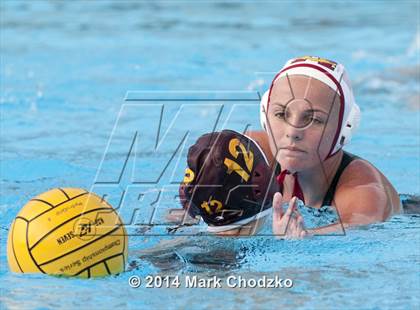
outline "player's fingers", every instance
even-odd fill
[[[286,216],[290,217],[291,216],[296,202],[296,198],[295,197],[290,200],[289,205],[285,213],[285,217]]]
[[[281,203],[282,203],[282,197],[281,193],[277,192],[276,192],[273,197],[273,219],[277,221],[279,221],[281,218],[283,214]]]

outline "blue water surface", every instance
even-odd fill
[[[386,222],[348,231],[340,235],[292,241],[263,236],[239,239],[183,236],[130,236],[129,271],[116,276],[87,280],[11,273],[7,266],[6,248],[9,226],[20,209],[31,197],[55,187],[80,187],[100,192],[105,187],[94,182],[117,180],[136,131],[139,138],[134,146],[138,152],[135,163],[129,160],[124,173],[140,182],[146,180],[151,193],[164,184],[173,192],[182,174],[188,144],[205,131],[214,130],[212,121],[220,114],[216,129],[227,127],[242,131],[248,126],[258,130],[258,97],[269,85],[277,70],[292,56],[317,55],[340,61],[348,69],[362,114],[361,127],[346,149],[368,160],[382,171],[401,194],[420,195],[420,73],[419,1],[347,1],[209,2],[176,1],[158,2],[128,1],[0,1],[1,49],[0,84],[1,139],[0,264],[1,309],[106,308],[214,308],[235,309],[239,306],[251,309],[293,308],[312,309],[340,308],[349,309],[414,309],[420,306],[420,221],[417,215],[397,215]],[[131,275],[198,275],[202,277],[240,275],[247,278],[277,275],[294,280],[291,289],[233,288],[210,289],[164,288],[130,288],[127,281]],[[128,101],[124,99],[173,98],[178,97],[224,99],[220,101],[201,101],[202,106],[190,108],[191,101]],[[185,128],[191,131],[161,180],[155,180],[181,139]],[[154,153],[158,120],[163,106],[161,137],[168,131],[165,142]],[[177,201],[168,199],[161,203],[168,208],[178,207]],[[128,202],[121,214],[123,218],[132,215]],[[172,128],[170,122],[182,109],[186,109]],[[126,187],[123,181],[118,186],[105,188],[117,192]],[[114,206],[119,202],[115,195],[109,200]]]

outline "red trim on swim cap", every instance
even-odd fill
[[[312,64],[296,64],[285,68],[280,71],[274,78],[269,90],[269,94],[268,95],[266,113],[268,113],[268,108],[269,106],[272,89],[276,80],[280,74],[290,69],[298,67],[309,67],[317,70],[323,73],[332,80],[337,87],[340,95],[340,103],[339,120],[337,130],[331,147],[329,152],[327,156],[324,160],[325,160],[332,156],[331,152],[332,153],[335,146],[339,137],[341,130],[344,114],[344,110],[345,102],[344,93],[340,84],[335,78],[335,77],[323,68]]]

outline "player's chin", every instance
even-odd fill
[[[278,163],[279,162],[282,169],[282,170],[286,169],[290,171],[300,171],[305,169],[309,158],[307,157],[305,153],[301,153],[303,154],[291,155],[287,154],[281,154],[278,159]]]

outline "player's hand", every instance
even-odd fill
[[[304,226],[303,218],[297,209],[297,198],[293,197],[289,202],[288,209],[283,214],[282,205],[283,199],[281,193],[277,192],[273,198],[273,221],[272,227],[273,233],[277,238],[286,239],[300,239],[306,237],[308,233]]]

